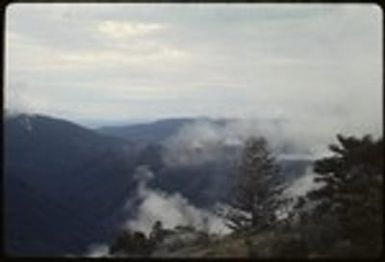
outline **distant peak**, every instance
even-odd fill
[[[37,116],[39,115],[35,113],[19,112],[15,111],[5,110],[4,115],[7,118],[32,118]]]

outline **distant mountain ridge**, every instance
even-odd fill
[[[187,117],[183,118],[174,118],[164,119],[137,124],[102,126],[104,127],[94,129],[97,133],[114,137],[126,139],[135,145],[142,145],[160,144],[178,133],[183,127],[192,126],[195,124],[205,124],[219,129],[224,128],[230,124],[235,125],[238,123],[252,122],[256,125],[260,124],[265,125],[267,124],[277,129],[280,129],[282,124],[286,122],[286,119],[250,119],[247,121],[246,119],[230,118],[191,117]],[[282,145],[282,149],[289,152],[296,149],[287,140],[285,145]]]
[[[106,126],[96,129],[98,133],[111,136],[122,138],[129,140],[134,139],[136,143],[154,144],[166,139],[177,132],[180,128],[186,124],[194,122],[198,120],[206,120],[209,118],[186,118],[164,119],[146,123],[125,125]]]
[[[41,115],[31,115],[21,114],[16,116],[6,116],[4,120],[4,153],[5,211],[5,244],[7,254],[26,255],[60,255],[74,253],[84,253],[90,244],[108,242],[115,237],[114,233],[121,224],[136,212],[135,206],[130,210],[125,209],[126,201],[136,195],[136,182],[133,178],[136,167],[146,164],[155,174],[155,178],[150,182],[152,188],[158,188],[169,193],[180,193],[196,206],[209,208],[218,201],[224,200],[230,188],[231,178],[235,170],[231,159],[236,156],[237,147],[229,147],[224,144],[215,145],[220,152],[217,158],[197,164],[169,166],[164,160],[167,150],[164,141],[174,137],[181,128],[188,129],[189,124],[199,121],[211,123],[219,127],[226,124],[226,119],[215,120],[204,118],[167,119],[144,124],[94,130],[80,126],[69,121]],[[300,160],[280,161],[286,175],[294,177],[303,174],[310,161]],[[200,156],[206,148],[194,148],[189,154]]]

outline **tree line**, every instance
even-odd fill
[[[251,138],[246,141],[235,178],[230,203],[231,208],[222,214],[226,218],[228,226],[236,232],[248,232],[259,233],[268,230],[282,230],[282,224],[286,225],[285,230],[294,233],[299,234],[302,241],[300,248],[299,256],[306,256],[310,253],[317,253],[327,257],[342,256],[364,257],[377,256],[382,253],[383,211],[382,207],[383,195],[383,139],[374,140],[369,134],[360,138],[337,134],[337,144],[328,145],[331,155],[315,161],[312,167],[315,173],[314,182],[321,183],[319,187],[298,198],[284,197],[283,192],[286,186],[280,176],[279,166],[265,138]],[[286,211],[283,218],[278,215],[280,209]]]
[[[338,134],[336,137],[337,143],[329,145],[330,155],[319,159],[313,162],[314,180],[320,186],[299,197],[289,197],[284,193],[288,187],[268,141],[262,137],[250,137],[244,144],[233,181],[233,185],[226,210],[219,210],[218,214],[224,218],[228,227],[232,229],[234,235],[244,235],[249,249],[249,256],[261,257],[261,247],[253,244],[250,236],[261,235],[267,232],[276,234],[274,242],[265,241],[267,246],[275,252],[268,256],[309,258],[314,257],[377,257],[382,254],[383,240],[382,236],[383,228],[383,138],[374,139],[369,134],[360,138]],[[149,255],[161,247],[164,240],[174,236],[179,247],[182,242],[175,237],[188,233],[194,235],[198,243],[210,244],[210,236],[204,232],[198,232],[193,228],[178,227],[173,230],[164,229],[161,222],[157,220],[148,239],[142,232],[130,232],[120,235],[111,247],[111,254],[124,249],[126,254]]]

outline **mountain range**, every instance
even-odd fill
[[[16,116],[6,116],[4,120],[4,178],[5,250],[8,255],[47,256],[85,253],[90,244],[108,242],[113,239],[121,224],[136,212],[135,206],[128,210],[125,206],[126,201],[135,197],[137,182],[134,177],[136,167],[146,165],[154,172],[155,176],[150,186],[172,193],[178,192],[198,207],[208,208],[219,201],[225,201],[231,186],[231,178],[235,171],[234,159],[239,153],[239,146],[206,142],[198,146],[171,141],[181,137],[181,130],[189,131],[189,125],[202,120],[191,118],[161,120],[145,124],[89,129],[69,121],[41,115],[20,114]],[[279,161],[286,177],[295,177],[304,173],[310,162],[305,159]],[[217,120],[203,119],[203,121],[220,128],[226,125],[226,120]],[[188,162],[176,162],[175,153],[180,157]]]

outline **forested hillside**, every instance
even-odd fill
[[[230,132],[227,120],[212,121],[207,119],[188,120],[185,124],[172,120],[139,125],[153,138],[143,140],[137,132],[127,132],[124,138],[111,134],[101,134],[68,121],[40,115],[20,115],[5,118],[5,225],[6,249],[9,254],[30,255],[45,255],[86,254],[93,245],[100,243],[109,247],[123,234],[115,248],[126,250],[119,255],[130,256],[141,250],[141,244],[132,252],[126,238],[139,238],[142,244],[146,246],[146,255],[152,252],[154,256],[218,256],[227,254],[225,250],[239,249],[241,256],[254,252],[251,247],[254,240],[267,249],[272,248],[265,238],[282,245],[278,240],[281,236],[289,242],[294,238],[295,246],[303,240],[308,246],[299,248],[302,255],[323,254],[333,244],[372,250],[361,242],[377,234],[360,224],[362,214],[366,214],[366,218],[373,218],[372,226],[378,230],[383,225],[378,221],[380,193],[383,170],[381,157],[382,143],[374,140],[370,137],[359,138],[338,136],[341,148],[336,145],[329,147],[337,156],[314,161],[289,140],[271,144],[269,140],[250,140],[247,134]],[[329,203],[337,203],[341,194],[331,195],[325,191],[336,186],[320,187],[326,183],[337,183],[340,176],[343,180],[335,185],[355,197],[357,188],[367,188],[369,196],[364,191],[356,195],[362,197],[359,205],[342,201],[335,216]],[[155,240],[148,237],[156,221],[164,223],[163,230],[172,240],[162,237]],[[358,232],[367,232],[361,241],[345,232],[351,232],[346,228],[352,228]],[[344,209],[345,205],[356,205],[367,209]],[[274,256],[268,251],[258,251],[259,256]],[[209,245],[204,247],[198,245],[202,236]],[[186,231],[175,229],[179,226],[193,227]],[[358,176],[365,179],[359,180],[348,180]],[[380,240],[373,239],[373,245],[378,245]],[[163,132],[157,133],[159,122]],[[314,177],[313,172],[320,173],[320,178]],[[173,243],[170,251],[167,242]],[[252,202],[258,198],[263,202]],[[259,154],[260,160],[253,158]],[[259,177],[265,173],[266,179]],[[221,135],[220,130],[228,132]],[[134,125],[131,130],[139,128]]]

